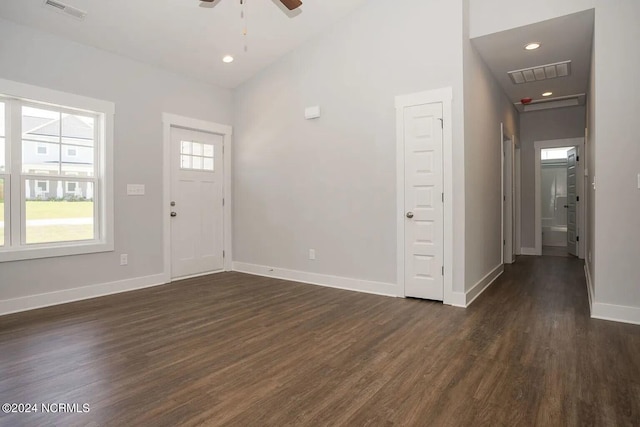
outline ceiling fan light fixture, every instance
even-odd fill
[[[525,47],[524,46],[525,50],[529,50],[529,51],[538,49],[539,47],[540,49],[541,44],[537,42],[528,43]]]
[[[225,55],[222,59],[223,62],[226,63],[230,63],[234,61],[234,57],[230,55]]]

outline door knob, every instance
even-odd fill
[[[410,212],[410,211],[406,213],[406,217],[409,218],[413,218],[414,216],[413,212]]]
[[[171,212],[170,215],[172,217],[176,217],[177,215],[177,213],[175,212]]]

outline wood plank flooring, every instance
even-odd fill
[[[188,280],[164,286],[0,317],[0,403],[89,403],[89,413],[0,414],[1,426],[102,426],[194,426],[198,425],[277,426],[636,426],[640,425],[640,327],[590,319],[582,263],[574,258],[546,257],[521,257],[467,310],[426,301],[383,297],[233,273]]]

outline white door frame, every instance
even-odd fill
[[[231,139],[233,131],[231,126],[191,118],[163,112],[162,116],[163,126],[163,205],[162,209],[163,219],[163,230],[164,262],[163,275],[166,283],[171,282],[171,238],[170,215],[171,185],[171,128],[175,127],[217,134],[223,136],[224,168],[223,191],[224,204],[223,211],[223,248],[225,255],[223,261],[224,271],[231,271],[232,261],[232,225],[231,208],[232,204],[231,195]]]
[[[502,170],[501,175],[501,198],[502,204],[501,217],[502,231],[501,235],[503,243],[502,248],[502,264],[510,264],[514,262],[514,211],[515,213],[514,204],[514,163],[514,146],[515,136],[511,135],[510,137],[505,134],[503,122],[501,124],[501,143],[502,157],[501,166]]]
[[[542,255],[542,232],[541,209],[541,197],[540,193],[541,181],[541,150],[548,148],[573,147],[578,147],[580,159],[578,163],[576,184],[577,188],[577,195],[580,199],[577,210],[578,221],[577,221],[579,241],[578,248],[578,255],[582,260],[584,256],[585,239],[582,235],[586,224],[585,217],[586,212],[585,207],[584,188],[584,180],[579,178],[584,176],[585,153],[584,146],[584,138],[575,138],[552,140],[538,141],[534,141],[535,171],[535,251],[536,255]]]
[[[405,230],[405,199],[404,195],[405,187],[405,168],[404,161],[405,157],[404,138],[404,108],[414,106],[435,103],[442,103],[443,111],[443,157],[444,223],[443,260],[444,265],[443,298],[443,303],[454,305],[453,286],[454,259],[453,254],[453,145],[452,104],[453,92],[451,87],[444,88],[396,96],[395,100],[396,114],[396,149],[397,197],[397,269],[398,297],[405,297],[405,248],[404,244]]]
[[[515,255],[521,255],[521,151],[520,147],[515,146],[515,211],[516,209],[515,218]]]

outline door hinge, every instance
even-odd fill
[[[503,201],[506,201],[506,196],[503,196]]]
[[[503,240],[503,246],[506,246],[506,240]]]
[[[576,156],[576,161],[579,162],[580,158],[579,156],[580,155]]]
[[[441,273],[443,277],[444,275],[444,266],[441,267]]]
[[[580,237],[578,235],[576,238],[577,243],[578,242],[580,241]]]
[[[222,255],[224,259],[225,256],[225,252],[223,249],[223,254]]]
[[[222,206],[226,205],[225,204],[225,200],[226,199],[222,198]]]
[[[576,199],[577,202],[581,201],[580,200],[579,196],[577,196]]]
[[[442,130],[443,128],[443,122],[444,122],[443,118],[438,118],[439,121],[440,119],[441,125]]]
[[[441,193],[441,197],[443,203],[444,201],[444,193]]]

